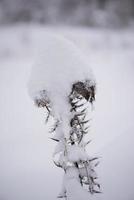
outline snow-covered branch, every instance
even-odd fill
[[[80,199],[88,199],[87,193],[100,193],[100,185],[96,182],[97,176],[95,172],[95,168],[98,164],[97,158],[92,158],[88,156],[85,148],[89,142],[84,141],[85,135],[89,133],[90,121],[90,114],[92,105],[95,99],[96,84],[93,76],[85,57],[74,44],[62,37],[47,35],[45,44],[44,55],[40,59],[39,63],[34,66],[29,84],[29,91],[36,105],[43,108],[47,112],[46,123],[51,115],[54,119],[54,123],[50,130],[52,139],[57,142],[53,157],[55,165],[63,169],[65,173],[63,180],[63,184],[62,189],[58,197],[61,198],[65,198],[68,200],[74,200],[73,195],[72,188],[79,188],[79,192],[82,191],[79,195]],[[78,71],[78,66],[81,66]]]

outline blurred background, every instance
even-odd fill
[[[134,0],[27,0],[0,0],[0,24],[8,24],[25,22],[29,23],[34,22],[32,23],[49,24],[60,24],[88,26],[113,27],[122,27],[130,25],[133,25],[134,15]]]
[[[48,132],[48,128],[45,124],[44,111],[35,107],[28,94],[27,88],[27,84],[32,66],[36,58],[40,59],[40,52],[43,52],[45,33],[53,32],[55,34],[63,35],[75,43],[87,56],[91,67],[96,77],[97,87],[96,101],[94,105],[93,118],[91,125],[91,131],[88,136],[92,141],[87,150],[90,156],[101,156],[101,162],[98,170],[99,181],[102,187],[102,194],[89,197],[94,200],[134,200],[133,182],[134,178],[134,125],[133,121],[134,111],[134,27],[134,0],[0,0],[0,200],[56,200],[62,181],[62,170],[55,167],[52,160],[52,154],[56,144],[48,138],[52,137]]]

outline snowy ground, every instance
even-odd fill
[[[134,39],[134,30],[111,31],[109,30],[85,29],[53,28],[34,26],[22,26],[17,27],[6,27],[0,29],[0,87],[1,91],[0,106],[0,119],[1,123],[0,128],[0,200],[55,200],[60,188],[62,176],[61,170],[55,167],[51,159],[55,144],[53,141],[49,140],[50,135],[47,133],[47,129],[44,124],[43,112],[35,107],[32,102],[27,93],[27,83],[29,76],[31,67],[38,52],[43,48],[44,32],[52,31],[65,35],[75,42],[88,56],[90,64],[96,77],[97,83],[97,93],[94,114],[91,128],[92,132],[89,136],[93,141],[89,146],[88,151],[91,156],[96,154],[102,157],[100,166],[98,168],[103,194],[94,196],[93,199],[110,200],[134,200],[133,184],[134,176],[134,152],[133,148],[134,142],[134,138],[133,134],[134,130],[133,116],[134,110]]]

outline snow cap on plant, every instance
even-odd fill
[[[39,60],[35,64],[32,69],[30,80],[28,86],[29,93],[37,106],[42,108],[47,112],[46,123],[52,116],[54,122],[50,130],[52,139],[57,142],[57,145],[53,155],[55,165],[63,169],[65,173],[63,181],[62,191],[59,196],[61,198],[69,198],[71,194],[70,187],[67,187],[72,184],[72,189],[75,183],[80,189],[87,186],[87,190],[92,194],[99,191],[95,187],[101,188],[96,181],[97,177],[93,167],[97,166],[96,159],[91,159],[90,160],[85,148],[88,143],[84,141],[85,135],[89,133],[90,122],[91,106],[95,98],[96,85],[95,80],[86,57],[74,43],[63,37],[50,34],[46,34],[44,37],[44,48],[42,53],[39,57]]]

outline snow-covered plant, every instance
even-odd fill
[[[71,42],[61,37],[50,35],[46,35],[45,47],[43,56],[40,58],[40,62],[36,64],[33,68],[29,85],[29,91],[36,105],[43,108],[46,112],[46,124],[52,117],[54,122],[51,126],[50,131],[52,135],[51,137],[57,144],[53,155],[53,159],[56,166],[61,168],[64,170],[65,174],[63,178],[63,183],[61,191],[58,197],[68,199],[66,200],[84,199],[88,199],[87,191],[91,193],[91,194],[100,192],[100,186],[97,181],[97,177],[95,169],[99,162],[97,157],[89,157],[86,151],[86,147],[91,141],[85,141],[85,136],[89,133],[90,121],[90,113],[95,97],[96,86],[95,81],[85,57],[82,54]]]

